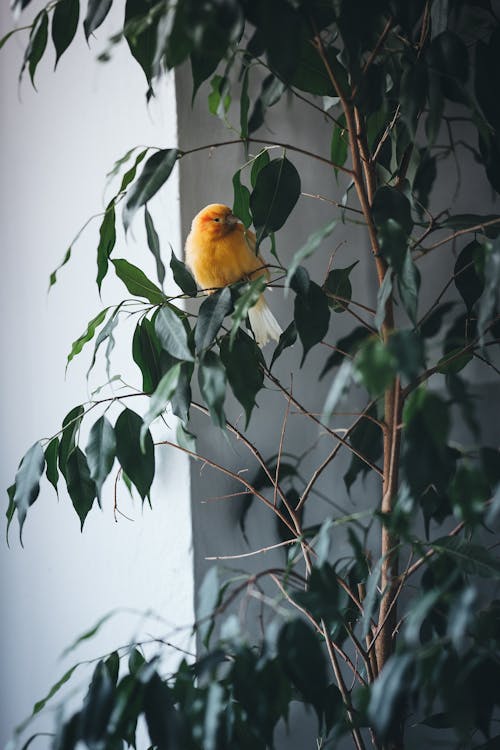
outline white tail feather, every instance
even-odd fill
[[[274,340],[278,341],[282,332],[281,328],[262,295],[255,305],[248,312],[250,324],[254,334],[257,344],[261,347],[265,345],[269,340]]]

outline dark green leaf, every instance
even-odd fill
[[[338,268],[330,271],[322,289],[331,300],[330,305],[334,312],[341,313],[345,311],[348,307],[348,302],[342,300],[350,301],[352,294],[352,286],[349,277],[353,268],[357,265],[358,261],[345,268]]]
[[[127,408],[120,415],[115,425],[116,445],[116,456],[125,473],[137,489],[141,498],[149,497],[150,490],[155,472],[155,460],[154,447],[150,432],[146,433],[143,450],[141,450],[141,432],[143,421],[139,415]]]
[[[54,488],[57,494],[57,489],[59,474],[57,463],[58,462],[59,442],[59,438],[54,437],[45,449],[46,473],[47,478]]]
[[[419,270],[413,260],[409,249],[407,249],[404,258],[403,264],[398,276],[398,286],[399,294],[405,310],[412,323],[416,326],[417,318],[418,297],[421,279]]]
[[[491,552],[481,545],[472,543],[456,537],[443,537],[431,543],[431,548],[437,552],[449,556],[456,565],[465,573],[486,578],[493,578],[498,579],[500,576],[500,561]]]
[[[45,458],[43,450],[39,442],[36,442],[27,452],[21,461],[15,479],[15,490],[13,498],[13,502],[17,510],[21,540],[22,538],[22,530],[28,509],[36,500],[38,496],[40,487],[40,482],[45,466]]]
[[[66,369],[73,358],[81,352],[85,344],[91,340],[95,334],[97,328],[104,320],[109,309],[110,308],[106,308],[92,319],[88,324],[86,331],[82,334],[73,342],[72,347],[67,359]]]
[[[354,355],[363,341],[372,334],[370,330],[364,327],[358,326],[351,333],[339,340],[336,344],[336,350],[328,358],[320,374],[320,379],[322,379],[326,373],[334,367],[341,365],[345,358]]]
[[[392,735],[400,720],[402,706],[407,695],[409,674],[414,660],[410,654],[403,653],[393,655],[384,668],[372,687],[368,709],[370,720],[379,738],[383,741]]]
[[[67,683],[79,665],[80,664],[76,664],[69,669],[51,688],[46,696],[42,699],[36,702],[33,708],[32,715],[35,715],[40,712],[51,699],[60,689],[63,685]]]
[[[62,424],[62,434],[59,447],[59,468],[65,478],[67,478],[66,471],[67,462],[71,454],[75,449],[76,443],[76,439],[84,413],[84,407],[80,405],[73,408],[65,417]]]
[[[357,451],[369,461],[374,464],[381,457],[383,448],[382,441],[382,430],[380,426],[373,421],[369,417],[376,418],[376,411],[373,407],[367,414],[367,418],[363,419],[355,428],[352,433],[349,442]],[[348,493],[352,485],[360,474],[364,477],[370,470],[370,466],[357,455],[353,454],[350,463],[349,468],[343,478]]]
[[[116,440],[113,428],[105,416],[103,415],[93,426],[90,431],[86,451],[87,460],[91,477],[95,484],[98,502],[100,502],[101,490],[105,480],[110,472],[114,462],[116,450]]]
[[[60,58],[72,42],[77,30],[80,10],[79,0],[59,0],[54,10],[51,33],[56,53],[56,58],[55,67]]]
[[[464,351],[463,347],[457,347],[448,351],[437,363],[436,366],[436,371],[442,374],[458,373],[472,360],[473,356],[472,352],[470,350]]]
[[[280,336],[279,340],[272,357],[271,361],[270,368],[271,369],[274,363],[284,350],[285,349],[291,346],[296,342],[297,336],[297,331],[295,321],[292,321],[288,327],[284,330]]]
[[[38,64],[43,56],[46,48],[48,37],[48,14],[44,9],[34,22],[30,36],[29,46],[27,52],[29,72],[33,87],[35,74]]]
[[[115,217],[114,198],[106,208],[105,214],[99,230],[100,237],[97,252],[97,264],[98,270],[96,282],[100,292],[102,282],[107,273],[109,258],[116,242]]]
[[[219,357],[212,351],[206,351],[201,360],[199,366],[198,375],[200,390],[205,402],[209,409],[212,420],[218,427],[225,428],[226,420],[223,407],[225,398],[226,388],[226,375],[224,367]]]
[[[246,66],[243,75],[241,83],[240,100],[240,137],[244,139],[248,138],[249,133],[248,122],[248,117],[250,102],[248,93],[249,77],[249,66]]]
[[[156,316],[154,325],[156,334],[160,343],[161,347],[177,360],[193,361],[193,357],[190,351],[188,343],[188,338],[185,326],[179,317],[170,306],[166,305],[161,307]]]
[[[391,384],[395,376],[396,363],[393,355],[381,340],[377,337],[372,337],[360,346],[356,355],[354,363],[355,368],[363,384],[372,396],[377,396],[384,392]]]
[[[308,277],[305,285],[298,282],[297,272],[291,281],[291,285],[296,293],[294,308],[294,318],[298,334],[303,346],[302,366],[309,350],[323,339],[328,331],[330,316],[330,309],[328,303],[328,299],[323,291],[315,282],[309,281]],[[299,270],[305,271],[299,266]]]
[[[387,346],[389,351],[394,357],[398,372],[410,382],[417,378],[419,373],[425,365],[424,358],[423,344],[421,338],[415,331],[401,329],[390,335]]]
[[[91,509],[97,493],[95,484],[91,477],[89,468],[86,457],[82,450],[77,446],[69,456],[66,465],[66,478],[68,491],[74,507],[80,519],[82,531],[86,517]]]
[[[193,297],[197,296],[197,287],[194,279],[182,261],[178,260],[173,251],[172,252],[170,266],[176,283],[185,295]]]
[[[180,747],[177,742],[177,732],[175,722],[175,715],[168,685],[155,673],[146,685],[144,692],[144,712],[150,740],[157,750],[173,750]]]
[[[246,186],[241,184],[241,169],[233,175],[232,182],[234,195],[233,210],[233,214],[241,220],[247,229],[252,223],[252,216],[250,212],[250,191]]]
[[[218,605],[220,601],[220,590],[221,586],[217,566],[212,566],[205,574],[198,592],[198,604],[196,612],[197,620],[197,628],[201,642],[207,647],[213,626],[213,620],[212,616],[215,609]]]
[[[299,250],[295,252],[291,262],[288,267],[285,285],[286,290],[290,285],[291,281],[297,269],[303,260],[307,258],[319,248],[325,238],[331,234],[337,223],[337,220],[333,220],[310,235],[304,245]]]
[[[473,526],[481,522],[487,507],[486,503],[490,497],[490,488],[489,483],[481,470],[477,468],[465,465],[461,465],[457,469],[449,488],[450,498],[453,504],[455,512],[459,519],[464,521],[469,526]]]
[[[286,673],[306,701],[314,706],[320,722],[323,711],[324,699],[324,692],[327,686],[325,662],[317,637],[305,622],[297,619],[286,623],[282,628],[278,640],[278,651],[280,660]]]
[[[106,730],[113,705],[115,686],[105,662],[101,661],[96,666],[83,706],[80,717],[80,735],[89,747],[101,740]]]
[[[389,267],[386,272],[377,294],[377,307],[374,322],[379,332],[380,332],[385,321],[386,313],[386,308],[387,302],[392,292],[393,287],[392,282],[392,278],[393,274],[391,269]]]
[[[276,231],[282,227],[300,196],[301,186],[299,174],[293,165],[287,158],[273,160],[258,172],[254,189],[250,197],[250,207],[257,236],[258,243],[271,232]]]
[[[144,450],[146,437],[149,434],[148,429],[150,424],[164,411],[171,400],[176,390],[178,384],[181,368],[181,363],[177,363],[170,369],[164,375],[150,398],[148,410],[143,419],[143,423],[141,427],[140,438],[141,449]]]
[[[128,290],[132,295],[145,298],[153,304],[161,304],[167,299],[161,289],[151,282],[141,270],[124,259],[116,259],[111,261],[115,267],[116,274],[124,283]]]
[[[165,278],[165,268],[161,258],[159,237],[156,231],[153,220],[146,205],[145,208],[145,223],[148,246],[155,259],[158,279],[162,286]]]
[[[484,274],[485,286],[483,295],[479,305],[478,326],[478,332],[482,340],[487,327],[492,321],[495,309],[499,307],[500,295],[500,237],[493,242],[488,242],[485,246],[485,253]]]
[[[401,191],[395,188],[387,186],[382,186],[376,192],[373,200],[372,211],[375,223],[378,227],[382,227],[388,220],[392,220],[398,224],[407,236],[410,234],[413,226],[410,203]]]
[[[157,45],[159,33],[157,16],[152,12],[154,7],[154,0],[141,0],[127,0],[125,7],[125,26],[127,43],[133,56],[142,68],[149,84],[154,74],[154,64],[157,53]],[[151,87],[146,94],[148,100],[152,93]]]
[[[141,371],[143,379],[142,390],[146,393],[150,393],[155,390],[162,376],[163,372],[161,360],[161,348],[155,332],[153,323],[145,317],[142,322],[138,324],[134,332],[132,352],[133,358]]]
[[[113,0],[89,0],[86,17],[84,21],[84,29],[87,40],[92,33],[102,24],[109,12]]]
[[[264,363],[261,351],[255,342],[240,328],[231,347],[228,335],[223,338],[220,345],[220,353],[222,361],[226,369],[226,375],[235,396],[244,408],[247,426],[255,403],[255,398],[263,385],[263,372],[262,367]]]
[[[136,158],[133,165],[124,174],[121,183],[120,187],[119,194],[124,192],[130,183],[134,180],[138,167],[145,157],[149,149],[145,149],[139,153]]]
[[[162,186],[170,175],[179,155],[178,149],[163,149],[158,151],[148,158],[144,166],[140,175],[133,185],[129,192],[123,212],[123,221],[125,229],[129,227],[133,217],[137,210],[148,202]]]
[[[455,285],[465,303],[469,313],[476,302],[482,294],[484,287],[484,281],[478,273],[475,266],[475,259],[478,252],[481,252],[482,247],[475,239],[465,247],[459,255],[455,264],[454,273],[454,279]]]
[[[178,384],[176,390],[171,399],[171,405],[173,414],[179,418],[183,423],[187,423],[188,419],[192,396],[191,389],[191,379],[194,368],[193,363],[185,362],[181,364]]]
[[[379,585],[382,569],[384,562],[384,557],[380,557],[371,570],[366,586],[366,594],[363,603],[363,614],[361,622],[362,628],[362,637],[365,637],[370,632],[371,622],[374,615],[376,606],[379,600]]]
[[[223,122],[226,122],[226,116],[231,103],[229,80],[224,76],[214,75],[211,81],[212,90],[208,97],[208,104],[210,113],[219,116]]]
[[[198,354],[210,346],[213,342],[225,318],[232,310],[231,290],[226,287],[208,296],[199,308],[198,319],[195,330],[195,349]]]
[[[250,181],[253,190],[256,185],[258,175],[261,170],[270,163],[269,151],[266,149],[259,153],[257,157],[253,160],[251,170]]]

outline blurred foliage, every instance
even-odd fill
[[[287,721],[294,701],[311,708],[316,719],[310,746],[334,747],[339,738],[350,733],[354,747],[401,748],[419,724],[444,747],[493,749],[499,747],[500,661],[499,561],[492,532],[500,506],[498,446],[483,445],[478,409],[466,372],[472,360],[499,374],[500,215],[454,214],[454,198],[436,214],[432,192],[448,162],[470,153],[493,193],[500,193],[500,10],[492,0],[162,0],[126,0],[123,23],[99,57],[104,61],[124,42],[144,72],[149,100],[162,73],[190,61],[194,96],[209,81],[208,109],[224,121],[239,107],[239,138],[243,144],[280,145],[258,139],[270,108],[291,95],[323,112],[331,130],[330,151],[320,155],[291,144],[273,159],[267,146],[250,157],[233,176],[234,211],[246,227],[254,224],[258,243],[269,241],[293,318],[276,345],[269,367],[254,339],[242,327],[265,282],[244,281],[205,297],[194,317],[179,300],[197,296],[195,280],[172,250],[170,268],[180,293],[167,296],[161,242],[148,205],[187,152],[177,148],[133,148],[113,166],[111,177],[121,176],[120,188],[102,213],[97,251],[98,289],[112,267],[129,296],[97,313],[71,347],[68,364],[93,342],[92,368],[103,343],[109,372],[116,326],[126,317],[137,315],[130,353],[140,372],[138,389],[150,398],[145,416],[129,409],[126,394],[75,406],[52,439],[35,443],[23,457],[8,495],[7,524],[17,516],[20,534],[45,476],[57,492],[65,485],[82,527],[117,466],[129,488],[146,500],[155,474],[155,449],[149,425],[169,408],[179,420],[179,448],[197,455],[189,421],[192,408],[205,411],[217,427],[242,439],[265,385],[285,390],[269,368],[299,338],[310,383],[326,377],[332,382],[322,418],[304,411],[340,443],[308,482],[302,473],[302,458],[278,451],[267,463],[251,444],[260,464],[256,477],[241,480],[250,494],[239,519],[243,535],[249,506],[256,497],[275,513],[286,565],[244,579],[220,581],[215,568],[209,571],[200,591],[197,628],[200,644],[198,659],[182,660],[174,674],[165,674],[161,663],[162,643],[151,657],[136,643],[98,660],[80,706],[72,713],[58,712],[52,750],[119,750],[136,744],[138,721],[145,721],[151,747],[160,750],[273,749],[276,725]],[[54,0],[40,10],[28,25],[12,31],[29,35],[20,76],[27,70],[32,81],[52,42],[58,66],[82,25],[89,42],[110,12],[114,0]],[[275,237],[297,204],[302,180],[292,158],[296,150],[329,164],[337,185],[348,179],[343,197],[332,203],[333,220],[324,227],[313,227],[305,245],[283,265],[277,258]],[[342,445],[353,454],[344,481],[348,490],[368,474],[382,475],[392,497],[388,512],[375,497],[368,514],[329,509],[321,526],[303,527],[303,510],[318,477]],[[325,252],[327,238],[348,220],[367,228],[374,257],[363,258],[380,283],[375,310],[357,299],[356,263],[340,268]],[[260,639],[250,638],[225,608],[265,578],[277,581],[280,605],[269,599],[269,616]],[[148,249],[154,257],[158,284],[115,251],[118,214],[126,230],[144,213]],[[432,261],[421,273],[418,261],[436,250],[448,258],[449,280],[430,306],[423,310],[421,291],[432,282]],[[342,435],[328,425],[339,403],[352,387],[364,394],[366,405]],[[388,658],[377,664],[378,643],[393,620],[384,607],[389,597],[399,601],[399,619]],[[244,409],[246,425],[240,432],[226,417],[228,389]],[[343,527],[351,553],[340,559],[330,552],[333,532]],[[452,424],[460,412],[472,438],[470,447],[452,440]],[[331,351],[319,372],[310,365],[309,351],[325,342]],[[389,534],[391,549],[373,550],[367,536],[374,527]],[[76,664],[33,709],[36,716],[71,678]],[[324,257],[325,277],[313,279],[306,263],[311,255]],[[355,328],[340,338],[335,333],[337,315],[355,317]],[[410,562],[387,578],[386,561],[397,557]],[[28,16],[32,0],[13,0],[14,10]],[[86,447],[80,446],[80,426],[93,420]],[[16,745],[26,748],[37,735],[24,739],[25,724],[16,735]],[[122,409],[114,423],[106,415],[110,399]],[[195,372],[203,404],[195,402],[190,385]],[[215,619],[224,621],[217,639],[212,635]],[[71,246],[49,281],[71,257]],[[387,411],[387,398],[396,398],[396,411]]]

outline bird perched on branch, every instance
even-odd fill
[[[260,254],[256,254],[256,236],[244,227],[228,206],[221,204],[210,204],[201,210],[194,218],[185,246],[185,257],[199,287],[212,294],[216,289],[245,279],[253,280],[261,276],[269,279],[269,273],[265,263]],[[255,305],[248,310],[250,324],[258,344],[263,347],[270,339],[277,340],[282,332],[262,293]]]

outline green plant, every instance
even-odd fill
[[[275,728],[298,699],[318,717],[310,739],[325,748],[350,734],[353,747],[403,748],[416,723],[439,733],[449,728],[449,747],[496,748],[495,713],[500,705],[500,606],[494,597],[500,568],[489,531],[498,512],[499,448],[480,443],[480,425],[466,374],[472,360],[498,372],[500,253],[500,216],[453,213],[453,199],[443,212],[434,211],[432,190],[448,161],[469,150],[494,191],[500,192],[499,21],[491,2],[302,0],[191,2],[127,1],[123,28],[111,39],[105,57],[124,39],[145,73],[151,92],[160,73],[190,58],[194,92],[211,76],[210,111],[225,119],[236,91],[240,102],[240,136],[224,143],[191,145],[189,149],[133,149],[115,167],[124,171],[121,188],[103,212],[97,255],[99,289],[111,265],[133,298],[98,314],[72,348],[70,360],[97,334],[94,355],[127,311],[139,313],[131,348],[149,402],[143,417],[128,405],[132,394],[106,397],[71,410],[53,440],[31,446],[9,491],[8,526],[16,514],[21,531],[45,470],[52,484],[65,483],[82,526],[115,462],[144,502],[155,473],[155,449],[148,426],[169,407],[179,419],[179,444],[162,442],[199,458],[189,427],[190,410],[198,410],[246,446],[259,471],[252,480],[202,457],[247,490],[281,521],[286,564],[234,580],[219,580],[216,569],[209,570],[200,593],[197,627],[200,651],[196,663],[181,662],[174,676],[163,676],[157,657],[145,659],[138,644],[98,662],[81,709],[59,721],[52,747],[118,748],[135,744],[137,718],[144,714],[151,745],[158,748],[272,748]],[[165,272],[147,205],[183,156],[236,142],[261,149],[233,177],[235,212],[273,251],[274,285],[283,286],[292,319],[268,363],[243,324],[262,282],[242,282],[204,299],[196,316],[177,301],[197,296],[195,283],[182,261],[172,255],[170,266],[181,293],[168,298],[160,287]],[[273,457],[267,460],[245,434],[258,394],[269,384],[287,404],[327,433],[334,445],[305,480],[297,461],[283,453],[287,415]],[[332,219],[325,227],[312,227],[309,241],[290,258],[279,258],[275,237],[300,199],[301,181],[292,157],[298,151],[348,179],[343,197],[331,199]],[[353,455],[344,480],[348,488],[369,472],[381,479],[368,513],[326,514],[320,525],[305,526],[302,514],[320,478],[343,448]],[[330,154],[258,137],[268,108],[289,93],[324,111],[332,132]],[[68,48],[77,30],[80,0],[59,0],[42,9],[31,25],[24,64],[32,79],[46,49],[49,22],[58,58]],[[373,269],[379,292],[373,309],[357,298],[350,276],[356,265],[334,266],[324,241],[346,222],[358,223],[372,250],[358,259]],[[273,364],[297,339],[303,351],[300,365],[310,382],[329,377],[332,385],[319,417],[274,375]],[[116,209],[127,229],[139,210],[144,210],[150,246],[157,259],[159,287],[128,261],[114,257]],[[269,600],[264,637],[248,636],[226,616],[229,606],[250,587],[267,582],[282,601]],[[421,259],[441,248],[447,255],[448,281],[428,306],[421,302],[433,272],[420,273]],[[345,432],[331,426],[342,399],[354,388],[364,394],[364,403]],[[83,26],[87,37],[104,21],[113,0],[90,0]],[[228,385],[246,413],[244,430],[226,419],[224,401]],[[345,312],[357,319],[353,331],[338,341],[331,320]],[[331,352],[320,372],[310,365],[309,350],[324,341]],[[344,531],[351,554],[338,560],[330,548],[331,536]],[[457,410],[469,428],[463,445],[450,438]],[[313,281],[306,267],[311,254],[324,259],[324,276]],[[96,416],[85,451],[78,444],[79,424]],[[113,426],[105,415],[109,404],[124,406]],[[202,401],[192,397],[191,381],[196,370]],[[226,620],[217,639],[212,631],[219,620]],[[270,148],[278,145],[283,155],[271,159]],[[259,94],[251,95],[256,78],[261,82]]]

